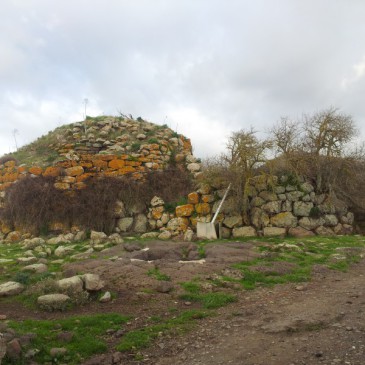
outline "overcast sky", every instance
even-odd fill
[[[159,124],[165,124],[191,138],[196,157],[205,157],[224,151],[227,136],[233,131],[252,126],[263,134],[283,115],[296,119],[304,113],[311,113],[333,106],[352,116],[361,131],[361,136],[365,136],[365,0],[1,0],[0,5],[0,154],[15,150],[15,136],[18,145],[26,144],[60,125],[82,120],[84,116],[84,99],[88,98],[87,115],[94,116],[104,114],[118,115],[118,111]]]

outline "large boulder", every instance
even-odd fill
[[[313,203],[311,202],[295,201],[293,205],[293,212],[295,216],[308,217],[310,216],[311,209],[314,207]]]
[[[139,214],[135,217],[134,228],[134,232],[141,233],[145,233],[147,230],[147,221],[148,223],[147,217],[143,214]]]
[[[288,234],[291,236],[299,238],[303,237],[307,237],[314,236],[316,235],[311,231],[299,226],[297,227],[290,228]]]
[[[10,281],[0,285],[0,297],[10,296],[19,294],[20,293],[24,290],[25,286],[17,282]]]
[[[304,217],[299,220],[298,224],[305,229],[309,230],[313,230],[320,226],[324,224],[324,222],[323,218],[316,218]]]
[[[127,218],[122,218],[117,221],[117,225],[119,229],[121,232],[125,232],[130,231],[131,228],[133,224],[133,218],[131,217],[125,217]]]
[[[262,229],[264,227],[268,226],[270,222],[270,218],[269,218],[268,214],[261,209],[259,208],[255,208],[251,209],[251,222],[254,227],[258,229]]]
[[[262,205],[262,207],[261,208],[266,212],[269,214],[276,214],[281,212],[281,201],[272,201]]]
[[[290,212],[281,212],[271,217],[270,222],[272,226],[281,227],[283,228],[288,227],[296,227],[298,222],[298,219]]]
[[[286,234],[286,230],[285,228],[275,227],[265,227],[263,231],[264,236],[277,236],[284,237]]]
[[[255,228],[251,226],[244,226],[242,227],[234,228],[232,232],[232,236],[235,237],[253,237],[257,235]]]
[[[22,270],[23,271],[28,271],[34,273],[43,273],[48,271],[48,269],[47,265],[42,263],[37,263],[39,264],[33,264],[25,266]]]
[[[101,280],[99,275],[95,274],[88,273],[86,274],[80,276],[80,277],[84,283],[84,286],[87,291],[97,291],[102,289],[105,285],[104,281]]]
[[[223,222],[223,225],[229,228],[233,228],[239,226],[241,226],[243,222],[242,217],[237,215],[238,216],[234,216],[226,217]]]
[[[79,276],[73,276],[73,277],[62,279],[57,281],[57,284],[59,288],[63,291],[67,291],[70,290],[73,292],[81,292],[83,289],[83,282]]]
[[[48,310],[60,310],[65,309],[67,305],[70,301],[70,297],[64,294],[60,294],[56,293],[58,294],[49,294],[38,297],[37,301],[38,305]]]

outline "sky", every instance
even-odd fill
[[[365,136],[365,1],[359,0],[112,0],[0,0],[0,51],[0,155],[13,151],[61,125],[83,120],[86,112],[89,116],[130,114],[135,118],[140,117],[156,124],[166,124],[175,131],[192,139],[194,155],[203,158],[216,155],[225,150],[227,139],[232,132],[253,127],[261,138],[265,137],[272,126],[283,116],[299,121],[304,113],[310,114],[332,107],[352,116],[359,129],[359,140]]]

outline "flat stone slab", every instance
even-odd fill
[[[42,273],[47,272],[48,268],[47,269],[47,265],[40,263],[42,264],[36,264],[28,265],[23,268],[23,271],[29,271],[35,273]]]
[[[63,309],[66,304],[70,301],[70,297],[68,295],[62,294],[49,294],[38,297],[37,302],[41,307],[46,307],[47,309],[54,310]]]

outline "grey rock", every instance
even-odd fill
[[[79,276],[73,276],[73,277],[62,279],[57,281],[57,284],[60,289],[60,290],[65,291],[71,290],[74,292],[81,292],[83,289],[83,282]]]
[[[264,211],[270,214],[280,213],[281,209],[281,201],[273,201],[265,204],[261,207]]]
[[[224,226],[228,227],[229,228],[233,228],[239,226],[241,226],[243,222],[242,217],[243,216],[228,216],[230,217],[226,217],[223,222]]]
[[[104,286],[105,285],[103,281],[101,280],[99,275],[87,273],[87,274],[82,275],[80,276],[84,283],[84,286],[86,290],[91,291],[96,291],[101,290]]]
[[[301,237],[308,237],[316,235],[313,232],[302,227],[294,227],[289,229],[288,234],[291,236],[300,238]]]
[[[287,227],[296,227],[298,223],[298,219],[290,212],[282,212],[280,213],[275,215],[270,218],[270,222],[272,226],[284,228]]]
[[[257,234],[255,228],[251,226],[244,226],[242,227],[238,227],[233,229],[232,232],[232,236],[235,237],[252,237],[257,236]]]
[[[300,226],[308,230],[312,230],[324,224],[324,222],[323,218],[316,218],[304,217],[300,219],[298,223],[299,225]]]
[[[148,222],[146,215],[142,214],[138,214],[135,218],[134,227],[134,231],[138,233],[145,233],[147,230],[147,220]]]
[[[35,273],[42,273],[47,272],[48,268],[44,263],[37,263],[39,264],[34,264],[25,266],[22,270],[23,271],[29,271]]]
[[[338,222],[338,218],[335,215],[331,214],[324,215],[323,218],[325,222],[324,221],[324,226],[334,227],[337,226]]]
[[[314,189],[313,185],[307,182],[305,182],[300,185],[300,190],[307,194],[308,194],[314,191]]]
[[[165,240],[169,240],[172,236],[171,232],[169,231],[164,231],[158,235],[158,239]]]
[[[133,224],[133,218],[131,217],[125,217],[127,218],[122,218],[117,221],[117,225],[121,232],[125,232],[130,231],[131,228]]]
[[[287,200],[294,202],[299,200],[304,194],[303,192],[294,190],[295,191],[287,192],[286,194]]]
[[[37,301],[38,305],[48,307],[46,308],[53,309],[62,309],[66,303],[67,304],[70,300],[70,297],[64,294],[60,294],[56,293],[58,294],[49,294],[38,297]]]
[[[19,294],[20,293],[25,289],[24,285],[21,284],[17,282],[10,281],[0,285],[0,297],[10,296]]]
[[[108,291],[106,292],[100,297],[99,302],[104,303],[111,301],[111,293]]]
[[[156,291],[160,292],[161,293],[168,293],[172,291],[174,287],[172,283],[169,281],[160,281],[156,286]]]
[[[163,206],[164,204],[164,203],[163,199],[157,196],[154,196],[151,200],[150,204],[152,207]]]
[[[270,202],[278,200],[277,194],[276,194],[272,192],[266,191],[262,191],[259,193],[259,197],[260,197],[266,202]]]
[[[284,237],[286,234],[286,230],[285,228],[273,227],[265,227],[263,231],[264,236],[279,236]]]
[[[312,202],[295,201],[293,205],[293,212],[295,216],[308,217],[310,214],[310,212],[313,207],[314,206]]]
[[[321,226],[317,228],[316,229],[315,231],[317,235],[324,236],[333,236],[335,235],[334,231],[331,228],[327,227]]]

